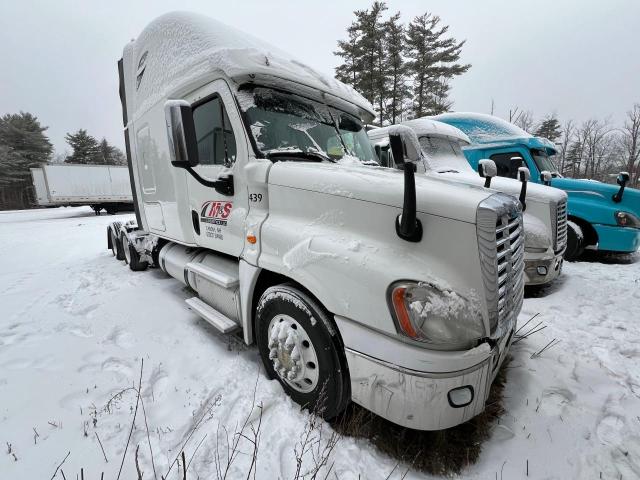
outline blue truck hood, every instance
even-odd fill
[[[586,179],[560,178],[554,178],[551,183],[552,186],[566,191],[570,199],[575,198],[585,198],[585,199],[597,197],[611,205],[615,205],[616,209],[631,212],[640,218],[640,190],[627,187],[624,192],[622,200],[620,203],[613,202],[612,197],[619,190],[619,186]]]

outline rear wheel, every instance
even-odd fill
[[[138,252],[134,246],[129,241],[128,236],[123,232],[120,237],[121,242],[124,253],[124,257],[125,263],[129,264],[130,269],[134,271],[142,271],[148,269],[148,262],[141,260]]]
[[[114,224],[107,227],[108,242],[110,246],[111,250],[113,254],[117,260],[124,260],[125,256],[120,239],[117,233],[117,229],[119,228],[119,222],[118,224]]]
[[[337,337],[337,331],[326,311],[309,296],[292,286],[286,285],[279,285],[266,290],[259,301],[257,309],[257,339],[260,355],[268,375],[277,379],[287,394],[297,403],[316,412],[326,419],[333,418],[345,408],[350,398],[348,371],[345,365],[341,343]]]
[[[585,241],[583,229],[576,223],[572,221],[567,221],[567,245],[564,257],[565,260],[570,261],[576,260],[583,254],[585,247]]]

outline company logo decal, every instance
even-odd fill
[[[233,206],[232,202],[216,201],[207,201],[202,206],[200,216],[202,222],[217,225],[226,226],[229,215],[230,216]]]

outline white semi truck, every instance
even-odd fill
[[[85,165],[66,164],[62,165],[46,165],[40,168],[32,168],[31,173],[37,204],[44,207],[90,205],[97,214],[104,208],[109,214],[119,211],[132,210],[133,200],[130,181],[127,167],[121,166],[99,165]]]
[[[314,406],[322,397],[324,417],[333,417],[352,401],[399,425],[425,430],[447,429],[482,412],[492,382],[508,351],[523,298],[524,239],[521,206],[513,197],[483,189],[413,175],[420,153],[414,131],[399,126],[389,138],[404,170],[362,165],[377,158],[363,126],[375,116],[371,105],[352,89],[259,40],[206,17],[174,12],[157,18],[125,48],[119,66],[125,136],[136,209],[136,222],[108,226],[107,245],[135,271],[156,266],[195,292],[185,305],[223,333],[240,333],[246,344],[256,344],[268,376],[278,380],[285,392],[303,406]]]
[[[565,192],[555,188],[528,182],[528,170],[520,171],[521,181],[508,178],[498,177],[488,179],[479,177],[466,160],[462,148],[470,143],[469,137],[460,130],[447,124],[426,118],[404,121],[400,124],[410,127],[418,136],[423,155],[422,161],[417,164],[417,171],[435,179],[480,187],[489,184],[491,189],[522,199],[524,214],[525,250],[525,284],[529,286],[543,286],[552,283],[561,273],[564,253],[567,242],[567,196]],[[389,150],[389,126],[370,130],[367,134],[376,147],[382,164],[394,167],[393,156]]]

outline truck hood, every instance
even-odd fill
[[[269,173],[269,185],[278,186],[344,197],[354,201],[361,201],[390,206],[402,209],[404,193],[404,173],[399,170],[382,167],[375,167],[358,164],[349,165],[325,163],[291,162],[284,161],[273,164]],[[470,185],[435,179],[422,175],[416,175],[416,195],[417,209],[420,213],[435,215],[475,224],[477,205],[495,192]]]
[[[619,190],[619,186],[592,180],[567,178],[554,178],[551,183],[553,187],[560,188],[564,190],[568,193],[570,198],[590,198],[588,199],[600,198],[602,202],[610,206],[615,206],[622,210],[628,211],[640,217],[640,190],[627,187],[624,192],[622,201],[618,203],[613,202],[612,197]]]
[[[530,200],[548,204],[551,202],[558,203],[562,200],[566,200],[567,196],[565,192],[557,188],[549,187],[529,182],[527,186],[527,200]],[[455,182],[484,187],[484,179],[474,172],[456,172],[448,171],[446,172],[428,172],[427,175],[436,177],[445,178]],[[514,179],[502,177],[494,177],[491,182],[491,189],[496,190],[514,196],[518,197],[521,190],[521,182]]]

